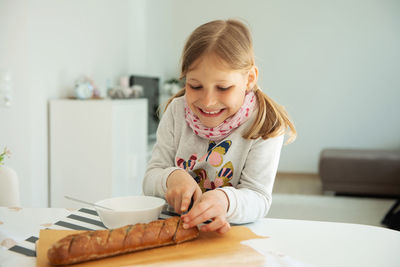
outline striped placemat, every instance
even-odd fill
[[[101,222],[100,218],[95,210],[89,207],[85,207],[73,212],[65,218],[61,220],[56,222],[50,226],[45,229],[73,230],[103,230],[108,228]],[[36,236],[30,236],[30,237],[10,248],[8,250],[27,256],[32,257],[36,257],[36,252],[35,243],[39,238]],[[164,208],[160,215],[159,219],[164,219],[168,218],[172,216],[177,216],[177,214],[170,211]]]

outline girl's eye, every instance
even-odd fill
[[[189,85],[191,89],[198,90],[202,88],[202,86],[197,86]]]
[[[219,90],[224,91],[225,91],[231,88],[233,86],[229,86],[227,87],[218,87]]]

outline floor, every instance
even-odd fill
[[[322,184],[318,174],[304,174],[278,173],[276,179],[273,194],[273,202],[267,217],[276,218],[328,221],[363,224],[383,227],[380,222],[386,213],[394,203],[396,199],[347,196],[336,196],[331,193],[327,194],[322,191]]]
[[[312,174],[282,173],[278,173],[276,177],[273,193],[282,194],[290,194],[319,195],[323,195],[322,184],[320,178],[318,174]]]

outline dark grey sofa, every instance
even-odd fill
[[[320,153],[319,168],[319,174],[321,178],[324,191],[332,191],[336,193],[366,195],[400,196],[400,151],[376,150],[335,149],[325,149]]]

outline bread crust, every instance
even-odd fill
[[[53,265],[65,265],[97,259],[152,248],[181,243],[198,237],[199,231],[197,227],[187,229],[183,229],[180,217],[175,216],[164,220],[158,220],[145,224],[141,224],[129,225],[114,229],[105,230],[87,231],[77,234],[69,235],[59,240],[50,247],[47,254],[49,262]]]

